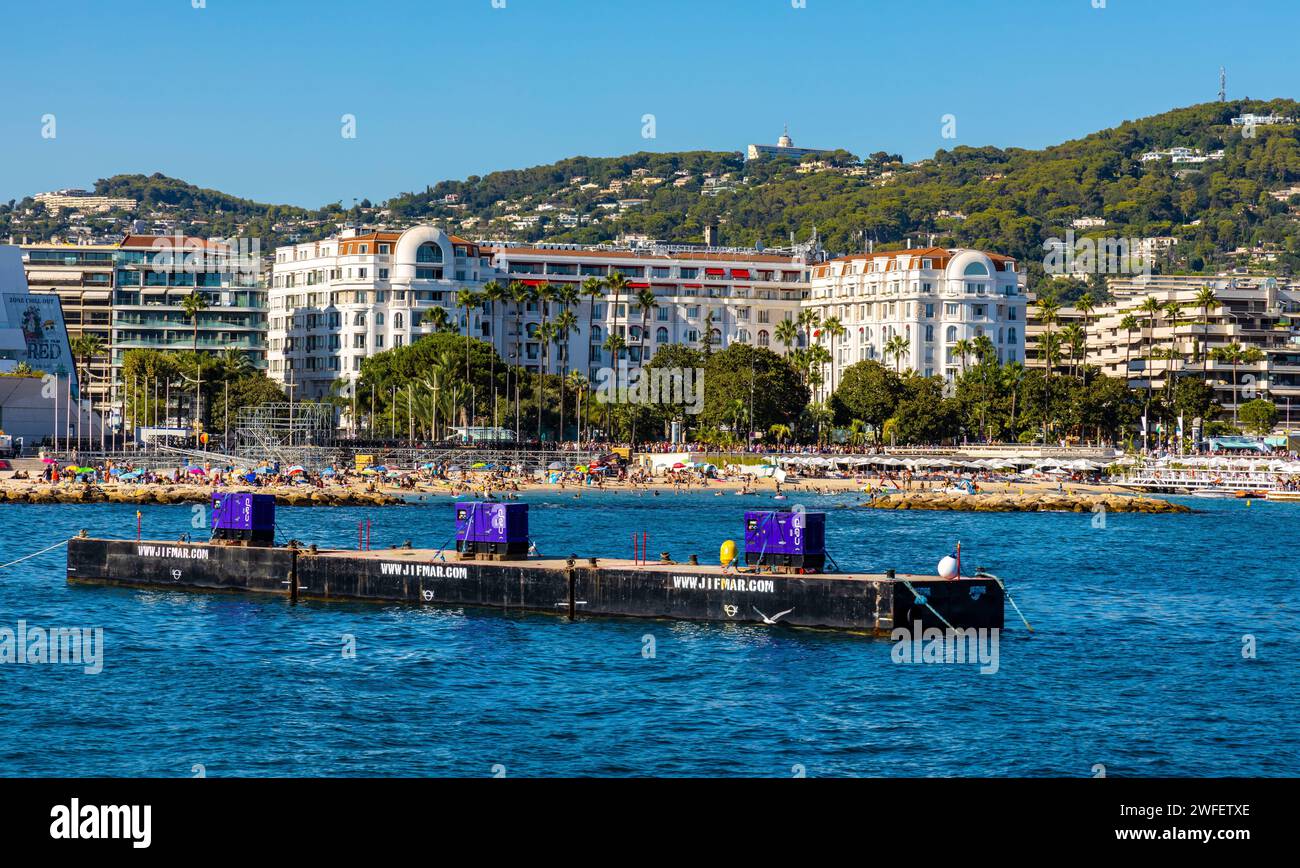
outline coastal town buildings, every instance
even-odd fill
[[[50,211],[72,210],[87,213],[103,213],[116,210],[127,211],[134,211],[138,204],[137,199],[122,197],[111,197],[96,195],[88,191],[79,189],[67,189],[37,194],[33,196],[34,201],[41,203]]]
[[[112,341],[112,297],[115,245],[74,245],[40,244],[22,248],[21,254],[29,292],[56,295],[60,303],[69,340],[74,343],[84,334],[99,338],[104,352],[81,361],[89,375],[80,383],[83,394],[101,407],[110,398],[112,387],[111,345]]]
[[[594,378],[599,368],[618,364],[604,344],[612,333],[623,339],[618,358],[636,366],[667,344],[722,348],[737,341],[758,346],[776,346],[775,324],[796,315],[808,284],[808,251],[770,252],[684,245],[668,246],[636,241],[591,247],[470,242],[429,226],[417,226],[400,233],[343,231],[337,238],[277,249],[270,291],[269,374],[304,398],[322,397],[337,379],[356,381],[365,356],[406,344],[434,330],[439,321],[491,343],[502,358],[532,371],[559,370],[559,340],[544,347],[537,330],[567,307],[575,311],[578,325],[568,340],[567,366]],[[628,282],[623,294],[584,295],[584,282],[607,278],[617,272]],[[499,301],[482,299],[466,313],[457,300],[461,289],[481,294],[491,281],[508,291]],[[526,291],[548,285],[555,296],[548,301],[523,295],[516,301],[508,290],[514,284]],[[647,292],[654,303],[641,304]]]
[[[188,350],[195,348],[195,323],[184,313],[183,299],[196,290],[208,306],[197,314],[197,350],[214,355],[233,349],[243,352],[254,369],[266,368],[266,298],[259,251],[236,244],[174,235],[129,235],[115,245],[22,244],[22,264],[31,293],[58,296],[70,341],[87,334],[100,338],[104,351],[78,363],[88,371],[83,394],[102,414],[121,420],[123,395],[121,371],[125,352],[131,349]]]
[[[1107,284],[1111,299],[1085,312],[1073,306],[1063,306],[1051,328],[1058,339],[1072,323],[1081,326],[1087,341],[1075,351],[1067,344],[1060,347],[1054,371],[1067,371],[1073,363],[1096,367],[1102,374],[1126,380],[1132,388],[1164,390],[1171,378],[1202,377],[1214,389],[1217,401],[1231,414],[1241,404],[1260,397],[1273,399],[1285,419],[1300,418],[1300,327],[1294,318],[1300,313],[1300,283],[1268,275],[1233,275],[1211,277],[1154,275],[1110,278]],[[1027,365],[1045,368],[1044,337],[1048,328],[1031,302],[1026,352]],[[1213,358],[1215,350],[1233,345],[1260,351],[1258,360],[1233,363]],[[1156,313],[1143,308],[1150,299],[1161,307]],[[1214,294],[1212,303],[1203,293],[1208,288]]]
[[[268,373],[297,399],[318,399],[329,395],[336,380],[356,382],[360,375],[362,360],[372,354],[402,346],[435,329],[434,309],[465,334],[467,312],[458,307],[457,293],[462,290],[480,291],[495,272],[479,245],[429,226],[419,226],[400,232],[346,230],[330,239],[277,248],[269,288]],[[481,307],[469,310],[468,334],[497,343],[492,322]]]
[[[1023,272],[1010,257],[975,250],[929,247],[846,256],[811,267],[810,292],[804,306],[818,312],[815,340],[825,344],[834,361],[825,371],[823,393],[833,393],[843,370],[858,361],[875,360],[899,370],[912,369],[926,376],[942,376],[952,381],[975,357],[974,345],[986,338],[999,363],[1024,361],[1026,295]],[[844,331],[838,336],[826,324],[834,319]]]

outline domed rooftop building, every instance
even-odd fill
[[[856,362],[874,360],[901,372],[909,369],[926,376],[943,376],[951,380],[977,359],[972,355],[961,356],[959,347],[973,346],[977,341],[1003,363],[1024,360],[1024,329],[1027,300],[1023,273],[1013,258],[977,250],[928,247],[850,255],[812,266],[811,287],[804,307],[816,309],[823,324],[835,318],[844,332],[823,328],[813,338],[832,352],[833,364],[827,365],[819,395],[824,398],[832,393],[843,370]]]

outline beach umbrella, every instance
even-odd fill
[[[435,468],[435,464],[432,462],[427,462],[421,465],[421,469],[430,470]]]
[[[459,472],[463,469],[458,465],[453,465],[447,469],[451,472]]]
[[[563,470],[563,463],[556,461],[558,462],[553,462],[548,465],[549,470]]]
[[[672,465],[672,469],[685,469],[687,465],[681,462],[677,462]]]
[[[587,473],[589,468],[585,465],[580,465],[575,468],[578,472]]]
[[[193,467],[188,471],[192,475],[205,475],[205,471],[199,467]]]
[[[300,465],[295,465],[288,468],[287,473],[291,475],[298,473],[305,473],[305,468]]]
[[[336,475],[336,471],[332,467],[323,469],[325,470],[320,471],[322,476],[332,476]]]
[[[485,469],[488,465],[484,462],[478,462],[471,465],[471,469]]]

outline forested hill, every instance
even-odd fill
[[[783,244],[792,232],[802,240],[816,227],[828,249],[841,252],[861,249],[866,240],[889,245],[936,235],[935,243],[979,246],[1011,254],[1030,264],[1042,260],[1044,239],[1063,236],[1076,218],[1101,218],[1107,224],[1077,231],[1129,237],[1174,236],[1180,240],[1165,269],[1201,270],[1225,264],[1225,255],[1240,247],[1278,245],[1276,268],[1294,271],[1300,264],[1295,200],[1267,195],[1300,184],[1300,125],[1234,127],[1230,120],[1245,113],[1300,118],[1300,105],[1291,100],[1209,103],[1173,110],[1041,150],[962,146],[938,151],[932,159],[905,165],[885,153],[872,154],[856,168],[844,162],[811,172],[787,160],[744,164],[740,153],[639,154],[615,159],[576,158],[552,165],[439,184],[422,194],[400,196],[388,203],[402,217],[450,220],[501,217],[510,202],[521,206],[519,214],[542,205],[595,217],[599,203],[615,197],[649,199],[612,220],[573,228],[552,216],[519,233],[531,239],[592,242],[630,231],[668,240],[698,241],[705,225],[721,223],[725,244]],[[629,179],[636,168],[670,181],[674,172],[690,172],[689,184],[627,185],[615,194],[604,192],[611,180]],[[1143,153],[1188,147],[1207,155],[1223,150],[1223,158],[1199,163],[1175,163],[1168,157],[1143,162]],[[736,182],[714,197],[702,195],[703,172],[733,173]],[[570,181],[576,176],[600,187],[584,191]]]
[[[1300,103],[1281,99],[1201,104],[1134,121],[1041,150],[958,146],[912,164],[882,151],[859,159],[843,151],[815,165],[784,160],[745,161],[739,152],[642,153],[612,158],[575,157],[549,165],[445,181],[382,203],[360,202],[351,214],[367,221],[398,226],[427,219],[465,236],[594,243],[632,232],[667,241],[699,242],[706,226],[718,224],[724,244],[773,246],[808,238],[815,227],[827,249],[839,253],[861,250],[869,240],[878,246],[930,240],[942,245],[971,245],[1010,254],[1033,267],[1043,259],[1043,240],[1064,235],[1078,218],[1106,221],[1075,230],[1081,234],[1133,237],[1171,236],[1179,239],[1161,269],[1200,271],[1241,263],[1243,255],[1282,273],[1300,271],[1300,198],[1288,191],[1300,185],[1300,125],[1232,126],[1231,119],[1245,113],[1300,118]],[[203,235],[259,233],[265,240],[320,237],[350,212],[339,203],[314,210],[252,202],[162,176],[131,175],[98,181],[96,193],[139,199],[142,211],[171,214]],[[1169,156],[1143,161],[1144,153],[1191,147],[1205,162],[1175,162]],[[0,234],[18,228],[24,203],[0,207]],[[57,231],[56,219],[40,215],[45,221],[34,232]]]

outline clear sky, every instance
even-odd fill
[[[45,0],[0,4],[0,201],[62,187],[90,187],[97,178],[119,173],[162,173],[260,201],[311,206],[363,197],[376,201],[441,180],[547,163],[573,155],[612,156],[643,150],[741,150],[749,141],[774,142],[787,122],[796,145],[845,148],[861,155],[884,149],[914,160],[955,144],[1042,147],[1149,114],[1216,98],[1219,65],[1227,66],[1229,98],[1300,96],[1300,68],[1286,42],[1300,24],[1297,0],[1103,0],[1007,0],[232,0]],[[944,114],[957,117],[956,140],[940,137]],[[356,116],[356,138],[341,136],[344,114]],[[645,114],[655,115],[655,138],[642,138]],[[54,139],[41,136],[45,115],[54,115]]]

